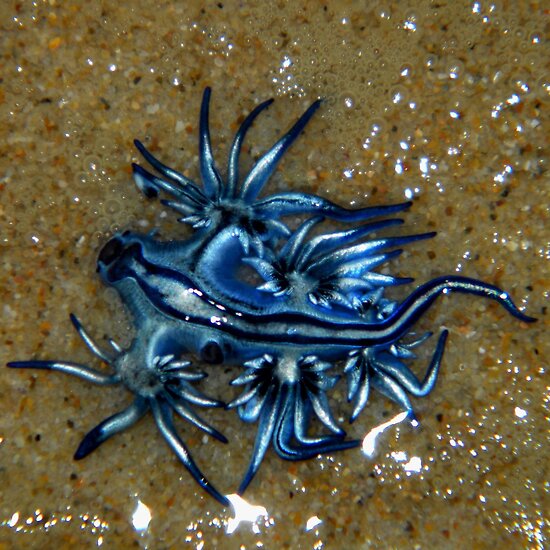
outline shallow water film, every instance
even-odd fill
[[[0,248],[2,262],[0,342],[0,548],[140,547],[149,548],[457,548],[544,548],[548,537],[548,317],[550,239],[548,166],[550,78],[548,37],[549,11],[543,2],[250,2],[72,2],[46,1],[4,3],[0,23]],[[131,396],[121,388],[102,388],[56,373],[4,369],[7,360],[62,358],[105,369],[90,357],[68,320],[73,311],[99,341],[109,336],[126,345],[132,338],[133,324],[114,291],[105,289],[94,271],[98,252],[116,230],[159,231],[159,238],[183,238],[190,234],[167,207],[142,197],[131,178],[131,163],[141,161],[132,141],[140,138],[159,159],[198,180],[198,116],[203,88],[212,86],[210,123],[214,152],[222,167],[235,131],[253,107],[274,96],[275,101],[248,133],[240,164],[245,171],[317,97],[325,101],[270,180],[268,192],[292,190],[315,193],[349,208],[414,201],[400,234],[437,231],[436,238],[412,245],[391,264],[391,274],[415,277],[416,283],[394,291],[395,300],[405,297],[414,285],[446,273],[475,277],[504,288],[537,324],[523,324],[490,302],[459,295],[444,297],[418,324],[418,332],[449,329],[449,340],[437,386],[429,396],[413,402],[420,426],[411,426],[394,403],[374,393],[359,419],[350,426],[345,384],[336,388],[332,407],[350,437],[363,439],[361,448],[296,463],[282,461],[270,450],[243,500],[231,495],[232,507],[225,508],[200,490],[160,437],[150,416],[103,445],[82,462],[72,457],[84,434],[102,419],[129,404]],[[233,411],[212,410],[203,415],[230,440],[223,446],[182,422],[177,425],[197,462],[225,495],[235,493],[249,460],[257,426],[243,424]],[[229,400],[239,391],[227,385],[241,370],[223,365],[208,367],[208,393]],[[418,377],[429,361],[431,345],[420,351]]]

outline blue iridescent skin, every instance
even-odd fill
[[[448,332],[442,331],[423,381],[418,380],[405,362],[415,357],[412,350],[430,336],[413,334],[414,325],[440,295],[455,291],[493,299],[522,321],[533,321],[516,307],[507,293],[487,283],[459,276],[440,277],[418,287],[400,304],[383,296],[386,288],[411,281],[378,273],[374,270],[400,253],[400,246],[433,237],[434,233],[367,239],[370,234],[402,223],[402,219],[384,219],[331,233],[319,233],[309,239],[307,235],[327,217],[340,222],[362,222],[407,209],[411,203],[347,210],[319,197],[301,193],[283,193],[257,199],[285,151],[291,146],[321,103],[315,101],[294,126],[259,159],[241,183],[238,172],[240,150],[247,131],[259,113],[272,102],[261,103],[243,122],[231,147],[225,183],[214,163],[208,125],[210,90],[206,88],[201,108],[199,146],[201,186],[161,163],[138,140],[135,145],[162,178],[134,164],[134,178],[140,190],[150,198],[164,192],[171,198],[162,202],[183,215],[180,220],[196,229],[189,240],[160,242],[151,236],[126,232],[115,236],[103,248],[98,259],[98,271],[104,283],[115,288],[135,319],[136,337],[126,350],[111,341],[113,352],[102,350],[72,316],[77,331],[93,353],[113,368],[110,376],[78,364],[56,361],[26,361],[10,363],[10,367],[58,370],[100,385],[121,383],[136,397],[129,407],[102,422],[85,437],[74,457],[83,458],[108,438],[133,424],[151,409],[160,432],[197,482],[223,504],[228,500],[210,484],[194,462],[171,421],[174,412],[222,442],[226,438],[197,416],[190,406],[220,406],[222,402],[205,397],[192,385],[204,375],[190,369],[182,354],[196,354],[203,362],[237,364],[245,369],[231,384],[244,387],[241,395],[228,404],[246,422],[258,422],[258,430],[250,464],[238,491],[242,493],[253,479],[269,446],[283,459],[300,460],[357,446],[359,441],[348,440],[332,414],[327,395],[344,374],[348,383],[348,400],[354,404],[350,420],[355,420],[367,403],[371,387],[394,401],[415,418],[408,394],[422,397],[434,389]],[[292,232],[281,218],[296,214],[313,215]],[[317,418],[329,433],[315,436],[309,433],[313,418]],[[256,272],[256,279],[243,276],[244,267]]]

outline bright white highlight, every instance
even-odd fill
[[[138,500],[136,508],[132,516],[132,524],[134,528],[137,532],[141,533],[147,530],[149,525],[152,518],[151,511],[142,501]]]
[[[421,458],[417,456],[414,456],[410,458],[410,459],[407,463],[403,465],[404,470],[409,473],[418,473],[420,472],[422,467],[422,463]]]
[[[269,514],[264,506],[256,506],[249,503],[237,494],[229,494],[231,495],[226,495],[232,506],[234,511],[234,517],[228,520],[226,532],[230,534],[234,533],[241,523],[248,523],[252,524],[252,530],[255,534],[259,534],[258,522],[261,520],[267,520]]]
[[[378,435],[382,433],[389,427],[400,423],[407,418],[408,414],[407,411],[403,411],[390,420],[376,427],[369,431],[363,440],[362,447],[363,452],[367,457],[372,458],[375,453],[376,439]]]
[[[305,531],[310,531],[324,522],[317,516],[316,515],[311,517],[307,520]]]

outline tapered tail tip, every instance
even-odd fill
[[[537,321],[537,319],[533,317],[529,316],[525,314],[517,307],[509,296],[505,292],[502,298],[503,298],[503,304],[510,313],[517,318],[522,321],[528,323],[532,323]]]
[[[229,441],[228,440],[222,433],[216,430],[213,430],[211,435],[217,440],[224,444],[228,444]]]
[[[81,328],[81,324],[78,318],[72,313],[70,313],[69,316],[71,322],[77,331],[79,331]]]
[[[238,489],[237,494],[240,496],[242,496],[250,484],[256,472],[247,472]]]
[[[89,453],[86,453],[82,451],[80,445],[79,447],[75,453],[74,452],[73,458],[75,461],[80,460],[86,457]]]
[[[6,363],[8,364],[5,365],[10,368],[48,368],[44,366],[47,362],[31,361],[30,361],[14,361]]]
[[[529,316],[526,315],[520,312],[519,311],[520,315],[517,315],[518,318],[527,323],[532,323],[537,321],[537,318]]]
[[[215,492],[210,492],[211,496],[212,496],[223,506],[229,508],[231,507],[231,501],[225,496],[220,493],[216,490],[213,491]]]
[[[91,448],[91,446],[87,444],[86,445],[86,440],[83,440],[77,449],[73,456],[74,461],[75,460],[80,460],[84,458],[90,454],[96,447]]]
[[[84,458],[94,451],[106,439],[99,426],[90,431],[82,440],[74,455],[74,460],[80,460]]]

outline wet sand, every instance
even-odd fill
[[[199,2],[135,2],[131,5],[49,1],[5,5],[0,26],[0,252],[2,260],[0,364],[19,358],[64,359],[104,368],[88,353],[68,321],[72,311],[100,342],[108,335],[128,345],[134,329],[115,292],[104,288],[94,272],[98,250],[115,231],[127,229],[144,232],[159,226],[159,238],[182,238],[190,234],[162,204],[142,198],[131,180],[131,162],[142,162],[131,141],[137,137],[167,164],[198,180],[198,113],[204,86],[212,86],[211,129],[215,155],[223,172],[233,134],[253,106],[270,97],[277,99],[248,134],[241,162],[243,173],[319,96],[326,100],[267,186],[266,193],[290,189],[317,193],[348,207],[415,201],[398,233],[439,232],[433,240],[410,246],[385,271],[423,281],[448,273],[480,278],[508,290],[518,305],[540,320],[529,326],[482,299],[454,295],[444,298],[418,323],[418,331],[449,329],[450,337],[438,383],[431,395],[413,402],[421,427],[402,422],[388,427],[377,439],[373,457],[358,449],[299,463],[283,462],[270,450],[245,497],[251,505],[266,507],[267,517],[235,526],[232,513],[204,494],[169,450],[149,416],[78,463],[71,458],[86,431],[131,401],[123,388],[99,388],[63,374],[0,369],[0,548],[52,547],[245,548],[543,548],[548,534],[548,346],[547,327],[549,235],[548,132],[549,73],[548,13],[541,2],[384,3],[373,9],[356,2],[254,4],[243,9],[238,2],[212,3],[202,9]],[[182,422],[177,425],[200,467],[224,494],[236,491],[251,453],[256,427],[242,424],[234,412],[209,411],[203,415],[230,439],[227,446],[211,440]],[[375,392],[359,419],[350,427],[343,381],[332,394],[334,407],[350,437],[361,437],[400,414],[397,406]],[[240,371],[235,367],[209,368],[208,393],[229,400],[236,392],[226,384]],[[423,347],[413,369],[421,377],[435,342]],[[414,285],[394,291],[395,298],[404,297]]]

